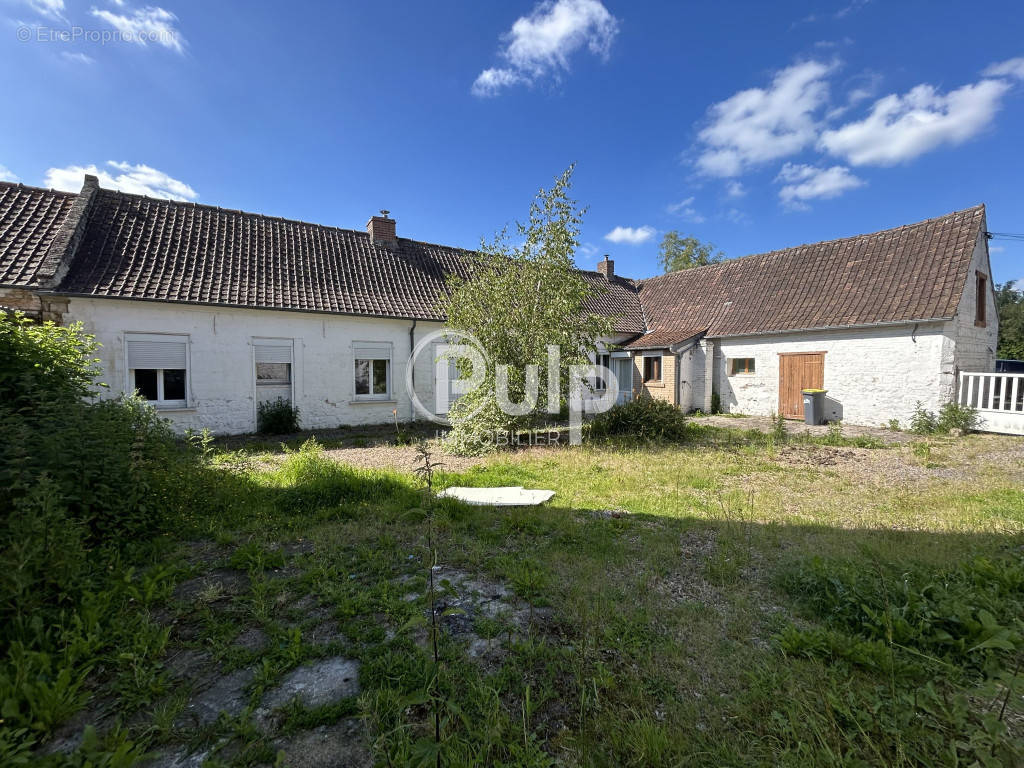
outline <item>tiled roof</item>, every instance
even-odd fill
[[[437,307],[449,273],[465,274],[473,252],[401,238],[393,247],[372,240],[367,233],[193,204],[162,200],[96,188],[94,179],[81,195],[0,182],[0,285],[50,287],[59,280],[58,293],[245,307],[441,320]],[[948,318],[955,314],[975,245],[984,228],[984,205],[886,231],[755,255],[639,281],[581,270],[582,277],[596,289],[587,310],[616,317],[616,331],[641,335],[628,345],[635,349],[669,346],[697,335],[726,336]]]
[[[64,222],[76,198],[77,194],[24,186],[20,184],[0,183],[0,285],[15,286],[28,286],[36,283],[36,277],[45,260],[53,239]]]
[[[943,319],[954,316],[965,285],[973,251],[984,228],[985,208],[981,205],[944,216],[889,230],[749,256],[639,281],[640,298],[651,332],[631,343],[642,347],[655,333],[666,346],[692,336],[696,328],[713,337]]]
[[[706,327],[695,327],[682,324],[674,324],[670,326],[660,328],[644,334],[623,345],[624,349],[642,350],[647,349],[662,349],[667,348],[700,335],[705,331]]]
[[[155,199],[106,190],[98,191],[83,238],[59,292],[96,296],[436,320],[442,319],[436,308],[449,273],[465,274],[471,251],[399,238],[395,248],[373,241],[367,233],[187,203]],[[619,317],[616,328],[625,333],[643,332],[644,326],[634,282],[620,278],[609,282],[595,272],[581,272],[585,280],[604,293],[593,296],[589,310]]]

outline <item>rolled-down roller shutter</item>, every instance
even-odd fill
[[[354,359],[391,359],[391,345],[387,343],[377,343],[357,342],[353,344]]]
[[[127,344],[127,360],[129,369],[187,369],[187,337],[169,337],[158,339],[147,337],[128,337]]]
[[[255,342],[255,361],[258,363],[292,363],[292,346],[289,344],[270,344]]]

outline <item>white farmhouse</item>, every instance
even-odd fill
[[[78,195],[0,182],[0,305],[64,324],[80,320],[101,344],[103,378],[111,394],[137,389],[181,429],[207,427],[218,433],[252,432],[259,402],[283,397],[299,407],[304,428],[320,428],[418,418],[406,381],[410,380],[421,403],[433,403],[435,387],[450,387],[449,374],[435,370],[433,354],[420,355],[409,372],[410,353],[423,339],[444,326],[437,307],[448,273],[465,274],[469,251],[397,237],[395,219],[375,215],[361,232],[188,203],[154,199],[100,188],[89,175]],[[829,417],[863,425],[908,419],[918,401],[934,411],[952,397],[960,370],[989,371],[994,365],[997,327],[983,205],[898,229],[762,254],[644,280],[617,277],[607,257],[596,272],[580,272],[595,289],[588,308],[615,318],[615,336],[596,342],[600,360],[614,370],[627,397],[645,393],[687,409],[709,409],[715,392],[724,411],[801,416],[800,388],[827,388]]]

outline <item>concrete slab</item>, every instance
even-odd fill
[[[469,487],[451,487],[440,492],[438,497],[453,498],[471,505],[490,506],[536,506],[548,501],[555,495],[555,491],[532,489],[525,489],[521,486],[483,488]]]

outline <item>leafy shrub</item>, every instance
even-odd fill
[[[773,412],[770,417],[771,423],[770,437],[776,442],[781,443],[786,441],[788,434],[785,417],[780,413]]]
[[[287,434],[299,431],[299,408],[282,397],[278,397],[275,401],[260,402],[257,409],[257,428],[260,433],[271,434]]]
[[[938,415],[924,408],[919,400],[910,421],[909,431],[915,434],[924,435],[946,433],[954,429],[966,432],[976,429],[978,425],[978,414],[976,410],[968,406],[964,406],[952,401],[945,403],[940,410]]]
[[[966,433],[977,428],[979,422],[977,410],[967,406],[960,405],[952,400],[943,405],[939,412],[938,419],[938,428],[941,433],[956,429]]]
[[[678,441],[687,438],[687,429],[686,418],[682,411],[668,402],[641,395],[629,402],[614,406],[606,412],[598,415],[590,424],[590,433],[592,437],[603,438],[614,436],[627,436],[642,440],[657,440]]]
[[[933,434],[937,431],[937,419],[934,413],[924,408],[922,403],[918,401],[909,423],[909,431],[914,434],[924,435]]]

